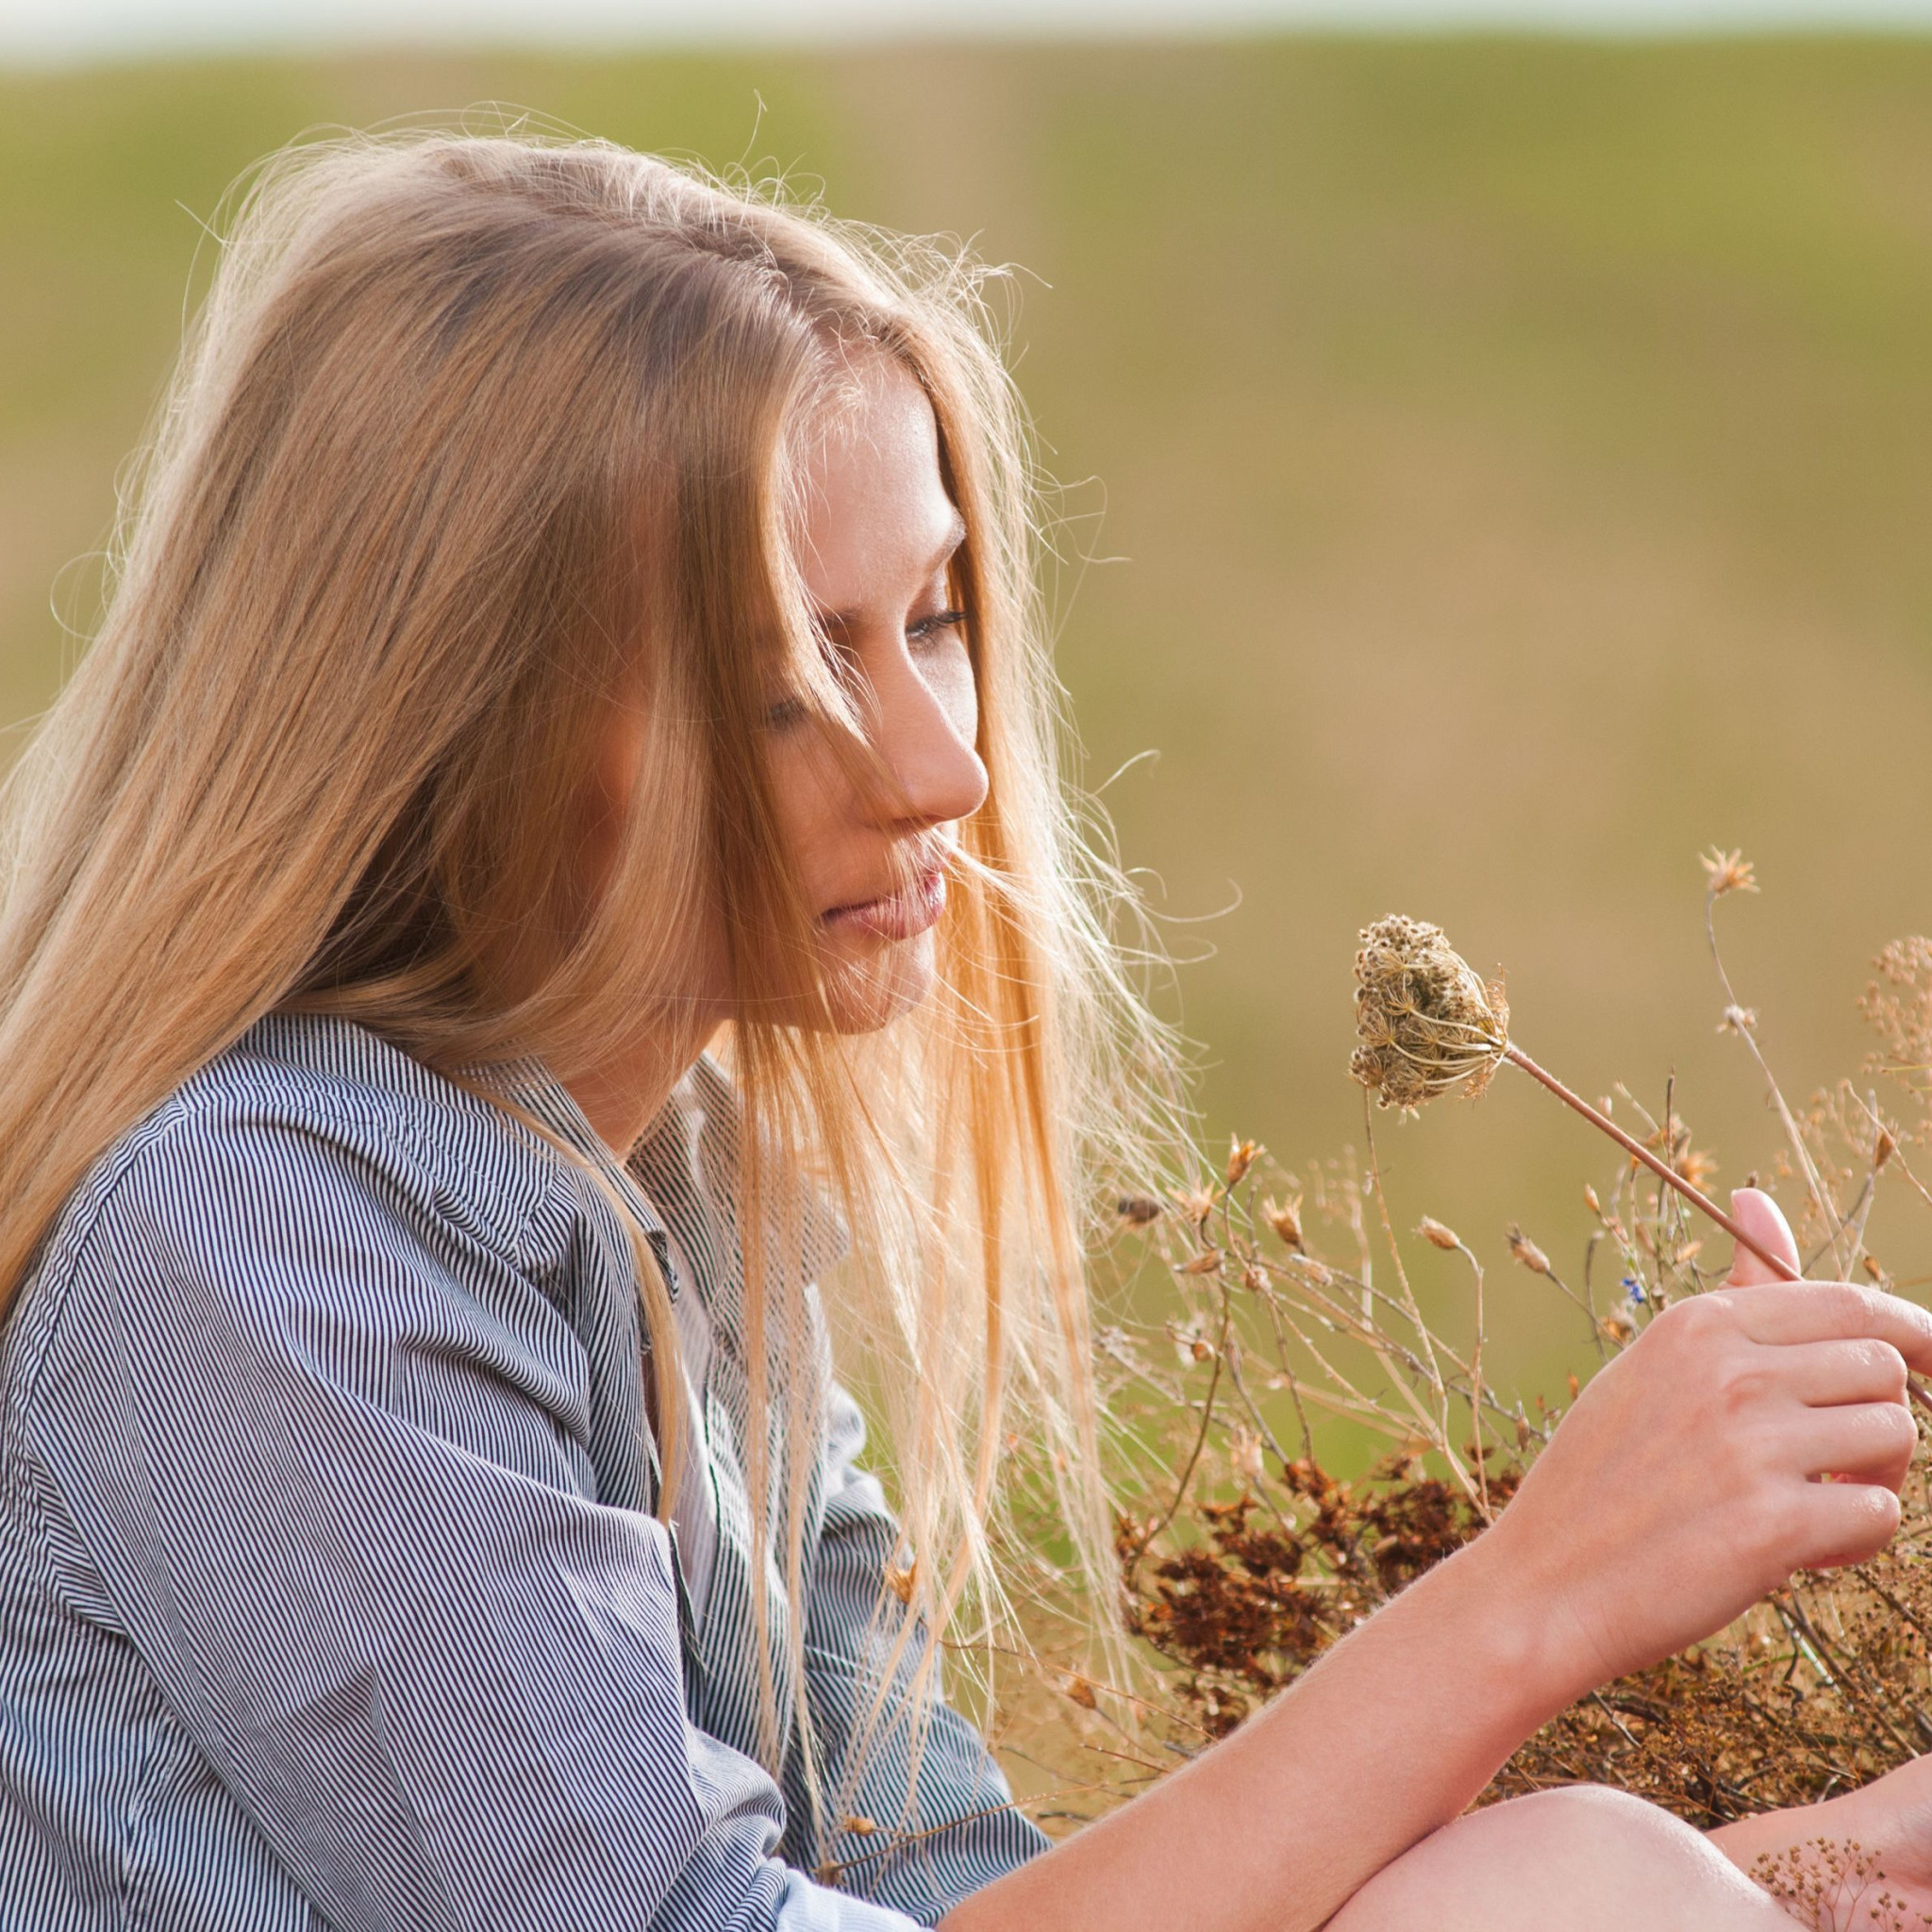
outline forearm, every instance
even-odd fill
[[[1798,1568],[1862,1559],[1896,1529],[1899,1484],[1919,1437],[1905,1396],[1907,1368],[1932,1374],[1932,1316],[1897,1297],[1843,1283],[1750,1286],[1687,1297],[1667,1308],[1582,1391],[1494,1526],[1370,1620],[1249,1725],[1131,1807],[969,1898],[942,1923],[957,1932],[1313,1932],[1376,1872],[1466,1807],[1519,1742],[1591,1687],[1669,1655],[1726,1624]],[[1796,1256],[1780,1220],[1779,1252]],[[1822,1470],[1855,1478],[1819,1484]]]
[[[1480,1542],[1429,1574],[1359,1628],[1259,1716],[1149,1794],[966,1901],[943,1921],[945,1932],[1291,1932],[1318,1927],[1380,1867],[1463,1809],[1524,1738],[1588,1686],[1545,1646],[1542,1625]]]

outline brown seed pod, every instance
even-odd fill
[[[1505,1233],[1510,1256],[1524,1268],[1539,1275],[1549,1276],[1552,1273],[1552,1266],[1546,1255],[1530,1238],[1524,1234],[1519,1225],[1511,1223]]]
[[[1301,1250],[1305,1244],[1301,1220],[1301,1196],[1297,1195],[1287,1201],[1277,1201],[1271,1197],[1264,1199],[1261,1209],[1262,1215],[1285,1245],[1291,1250]]]
[[[1350,1061],[1351,1075],[1376,1094],[1380,1104],[1414,1110],[1430,1098],[1462,1084],[1472,1098],[1481,1093],[1507,1048],[1508,1006],[1500,981],[1484,982],[1450,946],[1440,926],[1392,914],[1364,929],[1355,964],[1357,1044]]]

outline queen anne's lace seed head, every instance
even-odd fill
[[[1376,1094],[1381,1104],[1413,1110],[1428,1099],[1463,1083],[1472,1097],[1483,1091],[1507,1048],[1508,1006],[1500,981],[1484,982],[1449,945],[1440,926],[1392,914],[1364,929],[1355,964],[1357,1044],[1350,1062],[1351,1075]]]

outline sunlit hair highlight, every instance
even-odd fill
[[[261,167],[225,222],[220,262],[140,474],[98,635],[9,780],[0,986],[0,1293],[10,1303],[62,1204],[103,1150],[263,1014],[278,1008],[341,1013],[484,1093],[492,1068],[534,1052],[564,1081],[651,1040],[705,1044],[677,982],[679,935],[716,933],[735,1014],[717,1048],[742,1099],[744,1157],[734,1210],[743,1249],[756,1532],[787,1575],[798,1657],[806,1489],[823,1430],[816,1378],[782,1365],[819,1357],[804,1265],[811,1201],[828,1199],[851,1238],[836,1284],[841,1333],[860,1339],[906,1537],[894,1578],[934,1632],[972,1644],[999,1622],[1000,1445],[1019,1427],[1049,1449],[1070,1540],[1111,1628],[1111,1518],[1101,1477],[1084,1272],[1088,1211],[1113,1174],[1144,1185],[1179,1143],[1170,1041],[1146,1011],[1117,930],[1132,901],[1063,786],[1059,712],[1036,576],[1037,507],[1025,426],[983,303],[983,273],[958,254],[838,224],[815,207],[596,142],[419,131],[302,143]],[[813,627],[791,551],[803,450],[850,394],[857,357],[893,358],[932,402],[944,477],[968,531],[952,571],[977,681],[987,805],[958,828],[933,997],[872,1033],[798,1022],[799,986],[813,987],[810,919],[781,845],[764,748],[773,689],[792,688],[866,782],[884,783]],[[617,704],[636,707],[643,748],[608,878],[592,891],[571,858],[587,811],[586,750]],[[665,1284],[635,1236],[660,1441],[673,1444],[681,1390]],[[765,1756],[810,1715],[764,1668]],[[883,1672],[864,1728],[887,1717]]]

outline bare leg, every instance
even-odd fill
[[[1916,1928],[1932,1924],[1932,1755],[1915,1759],[1859,1789],[1818,1804],[1757,1815],[1722,1827],[1710,1833],[1710,1842],[1746,1872],[1765,1854],[1778,1858],[1792,1846],[1824,1840],[1829,1848],[1856,1846],[1873,1869],[1873,1890],[1890,1894],[1901,1924]],[[1867,1905],[1840,1913],[1845,1925],[1866,1926],[1872,1920]]]
[[[1702,1834],[1657,1807],[1607,1788],[1584,1787],[1541,1792],[1467,1815],[1430,1836],[1378,1874],[1329,1923],[1325,1932],[1543,1932],[1557,1926],[1568,1932],[1793,1932],[1793,1921]]]

